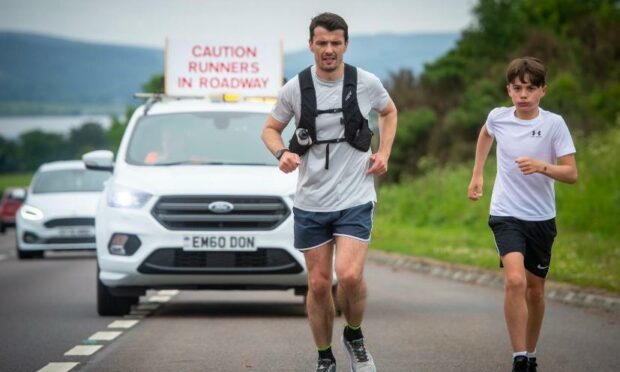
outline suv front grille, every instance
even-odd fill
[[[275,228],[287,218],[290,213],[289,209],[282,199],[278,197],[207,196],[162,196],[152,210],[152,215],[165,227],[172,230],[270,230]],[[209,205],[215,202],[226,202],[232,204],[232,210],[227,213],[215,213],[209,209]]]
[[[140,266],[138,271],[145,274],[275,274],[299,273],[304,270],[301,266],[289,253],[282,249],[270,248],[260,248],[255,251],[245,252],[237,252],[233,251],[225,252],[214,251],[188,252],[178,248],[160,248],[152,253]]]

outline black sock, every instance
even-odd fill
[[[319,359],[329,359],[335,362],[335,358],[333,354],[331,346],[326,349],[318,351],[319,357]]]
[[[344,331],[344,337],[347,341],[351,341],[361,339],[363,338],[363,333],[362,335],[361,327],[357,327],[356,329],[353,329],[346,325]]]

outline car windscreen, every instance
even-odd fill
[[[33,193],[48,193],[71,192],[98,192],[103,190],[105,180],[110,177],[110,173],[106,172],[77,169],[70,169],[68,170],[56,170],[42,171],[36,174],[34,178]]]
[[[136,125],[131,137],[126,156],[127,163],[137,165],[150,165],[161,166],[181,164],[269,165],[277,165],[278,162],[265,146],[260,136],[268,113],[215,112],[202,112],[198,113],[180,113],[143,116]],[[294,125],[289,125],[283,136],[286,144],[292,133]]]

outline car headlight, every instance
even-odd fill
[[[143,207],[148,201],[152,195],[148,193],[121,186],[113,186],[107,195],[107,202],[108,206],[118,208],[128,208],[137,209]]]
[[[43,212],[39,209],[33,206],[29,205],[23,205],[20,209],[20,213],[22,217],[23,218],[27,220],[36,221],[43,220],[44,216]]]

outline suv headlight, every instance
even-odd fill
[[[108,206],[118,208],[125,208],[138,209],[144,206],[148,201],[152,195],[148,193],[136,190],[123,186],[113,186],[107,195],[107,202]]]
[[[39,209],[33,206],[29,205],[23,205],[20,209],[20,213],[23,218],[29,220],[33,221],[37,221],[41,220],[45,217],[44,216],[43,212]]]

